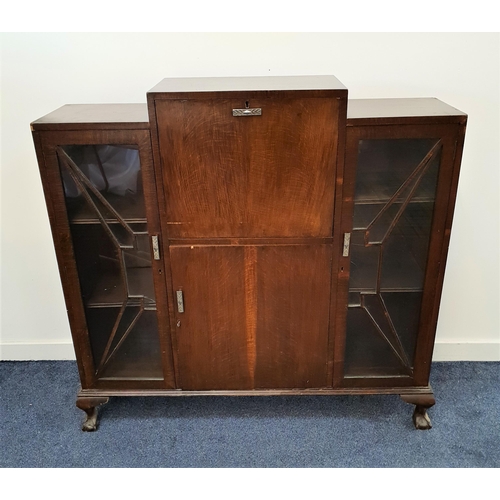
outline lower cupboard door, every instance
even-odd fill
[[[317,388],[330,386],[327,379],[329,314],[332,246],[325,244],[309,245],[251,246],[171,246],[170,250],[175,307],[176,360],[180,388],[186,390],[222,390],[288,388]]]

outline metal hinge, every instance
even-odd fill
[[[183,294],[182,290],[177,290],[179,291],[176,291],[177,304],[178,312],[180,313],[184,313],[184,307]]]
[[[153,235],[151,238],[152,242],[153,256],[154,260],[160,260],[159,244],[157,235]]]
[[[344,233],[343,250],[343,254],[342,252],[343,257],[345,257],[349,256],[349,250],[351,233]]]

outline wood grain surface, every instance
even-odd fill
[[[180,388],[186,390],[327,387],[328,327],[330,297],[331,245],[312,245],[294,246],[216,246],[170,247],[174,291],[182,289],[185,303],[185,313],[176,312],[177,361],[179,365]]]
[[[339,103],[337,99],[302,99],[271,99],[249,100],[249,107],[262,107],[262,116],[232,117],[232,108],[245,108],[245,102],[238,100],[160,100],[156,102],[159,141],[169,237],[326,237],[332,234],[338,130]]]
[[[331,385],[327,379],[327,365],[332,353],[328,352],[328,336],[332,245],[304,245],[291,247],[263,246],[257,247],[257,361],[255,381],[255,388],[319,388]]]
[[[347,111],[347,126],[406,124],[428,124],[451,123],[465,123],[467,115],[461,111],[435,98],[386,98],[384,99],[349,99]]]
[[[67,104],[40,118],[32,122],[31,126],[32,130],[97,130],[102,129],[121,130],[128,129],[132,130],[145,129],[149,129],[149,119],[146,104]]]
[[[347,97],[347,89],[334,75],[295,75],[293,76],[268,76],[246,77],[203,77],[169,78],[164,79],[147,93],[149,99],[217,99],[231,97],[247,98],[247,96],[256,97],[294,97],[298,92],[307,93],[307,97]]]
[[[246,308],[247,299],[244,283],[245,251],[243,247],[214,247],[170,247],[170,258],[172,270],[173,291],[183,291],[184,303],[184,312],[180,314],[175,306],[175,330],[179,379],[179,387],[184,390],[229,389],[253,389],[247,342],[247,329],[251,320],[247,319]]]

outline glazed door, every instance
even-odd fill
[[[57,241],[67,303],[78,353],[82,356],[86,374],[85,380],[98,387],[118,387],[125,382],[127,387],[174,387],[173,373],[170,352],[165,286],[162,273],[163,263],[159,241],[159,222],[152,172],[151,150],[147,131],[45,133],[44,153],[48,163],[48,174],[52,179],[52,199],[66,208],[59,213]]]
[[[458,126],[427,126],[417,127],[406,126],[392,127],[353,127],[348,130],[346,166],[347,177],[343,216],[346,233],[350,234],[349,256],[341,262],[344,273],[348,272],[346,302],[339,314],[345,314],[345,330],[342,384],[354,386],[387,385],[426,385],[435,328],[434,308],[440,293],[440,264],[448,205],[449,192],[453,177],[455,146],[458,136]],[[434,322],[421,319],[434,317]]]
[[[328,386],[327,374],[331,260],[331,245],[325,244],[310,245],[242,246],[215,246],[191,245],[170,247],[173,288],[175,300],[175,352],[180,388],[187,390],[223,390],[281,388],[316,388]]]

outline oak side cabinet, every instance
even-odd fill
[[[165,79],[147,94],[147,104],[66,105],[31,124],[81,381],[76,405],[87,413],[82,430],[96,430],[98,406],[112,396],[396,394],[415,406],[413,422],[420,430],[432,427],[426,410],[435,403],[429,376],[467,116],[437,99],[347,100],[347,89],[333,76],[285,77]]]

